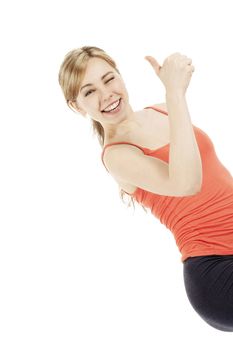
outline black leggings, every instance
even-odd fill
[[[193,257],[186,259],[183,263],[184,282],[187,295],[192,306],[202,319],[203,319],[211,326],[219,330],[229,332],[233,332],[233,255],[211,255],[207,256]]]

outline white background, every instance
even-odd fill
[[[6,1],[1,3],[0,14],[1,37],[0,72],[1,99],[0,108],[1,223],[0,243],[0,350],[16,349],[113,350],[190,349],[232,349],[233,334],[219,331],[206,324],[192,308],[186,296],[183,281],[181,257],[171,232],[149,213],[145,213],[141,207],[129,208],[121,202],[117,185],[105,169],[101,161],[101,148],[96,138],[92,136],[91,124],[66,106],[57,78],[60,65],[67,51],[86,45],[99,46],[115,59],[128,89],[132,108],[136,111],[152,104],[165,102],[165,89],[144,56],[152,54],[161,64],[168,55],[178,52],[192,58],[195,69],[186,95],[192,122],[207,133],[211,138],[221,162],[233,173],[232,152],[232,81],[233,77],[232,20],[231,1],[145,1],[140,2],[80,1]]]

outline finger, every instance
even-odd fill
[[[155,58],[151,56],[145,56],[145,58],[152,66],[155,70],[157,74],[158,74],[161,68],[160,64],[159,64]]]
[[[189,66],[189,67],[191,71],[194,71],[195,69],[196,68],[192,65]]]
[[[188,67],[187,65],[187,71],[191,73],[193,73],[195,71],[195,67],[193,65],[189,65]]]

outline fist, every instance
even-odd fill
[[[156,59],[151,56],[145,56],[145,60],[146,58],[152,66],[155,72],[165,86],[166,92],[177,92],[185,94],[191,78],[192,74],[196,68],[191,64],[192,60],[186,56],[179,53],[174,53],[165,59],[162,66],[160,66]]]

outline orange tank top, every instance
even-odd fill
[[[233,178],[231,174],[218,158],[213,144],[209,136],[201,129],[193,125],[195,135],[199,149],[202,161],[203,179],[201,191],[194,195],[186,197],[176,197],[159,195],[145,190],[138,187],[132,195],[135,200],[139,203],[150,209],[152,214],[173,233],[178,248],[181,254],[181,261],[185,261],[188,257],[212,255],[226,255],[233,254]],[[144,148],[138,145],[127,142],[117,142],[106,145],[103,149],[102,154],[102,160],[105,167],[103,159],[104,151],[108,147],[115,144],[130,144],[142,150],[146,155],[160,159],[168,163],[169,161],[169,144],[155,150]],[[159,109],[154,106],[144,108],[152,108],[168,116],[168,113]]]

